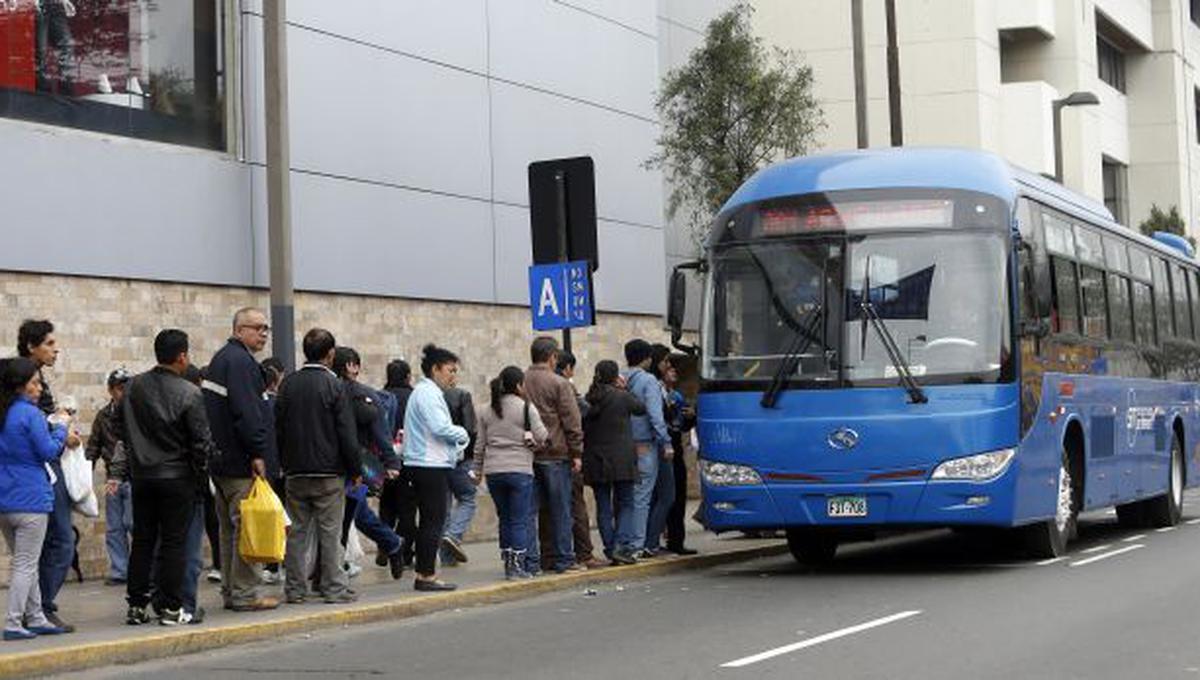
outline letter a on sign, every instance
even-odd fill
[[[558,304],[551,279],[547,278],[542,280],[542,286],[539,301],[537,316],[541,317],[546,315],[547,308],[549,308],[554,316],[559,316],[560,312]]]

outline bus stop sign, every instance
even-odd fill
[[[575,328],[593,325],[595,316],[588,260],[538,265],[529,267],[530,301],[533,329],[539,331]]]

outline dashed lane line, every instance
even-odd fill
[[[1092,547],[1078,551],[1082,554],[1090,554],[1105,551],[1113,546],[1110,544],[1104,544]]]
[[[1175,530],[1177,527],[1171,526],[1169,527],[1163,527],[1155,530],[1156,533],[1167,533]]]
[[[1061,556],[1059,557],[1045,559],[1036,563],[1037,566],[1045,566],[1057,563],[1067,558]]]
[[[1191,525],[1195,525],[1200,524],[1200,518],[1196,518],[1196,519],[1187,520],[1184,524]]]
[[[1130,543],[1146,538],[1146,534],[1137,534],[1132,536],[1127,537],[1120,539],[1124,542]]]
[[[1099,554],[1089,558],[1070,563],[1069,566],[1074,567],[1079,567],[1084,566],[1106,559],[1147,547],[1143,544],[1133,544],[1122,548],[1105,553]]]
[[[739,668],[747,666],[787,654],[893,623],[919,615],[922,610],[911,610],[884,617],[821,635],[795,643],[783,646],[722,664],[721,668]]]

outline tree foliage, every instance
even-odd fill
[[[752,7],[741,2],[709,23],[704,44],[693,52],[686,63],[665,75],[655,104],[663,127],[658,152],[646,162],[648,167],[664,169],[672,186],[668,202],[669,217],[684,216],[697,247],[707,240],[708,225],[725,200],[758,169],[776,160],[808,153],[815,144],[816,133],[824,127],[823,113],[812,91],[813,71],[795,51],[767,47],[751,30]]]
[[[1152,236],[1156,232],[1164,232],[1181,236],[1185,238],[1195,247],[1196,239],[1187,233],[1186,224],[1181,215],[1177,206],[1171,206],[1168,211],[1164,211],[1155,204],[1152,204],[1150,216],[1139,224],[1138,228],[1141,233],[1147,236]]]

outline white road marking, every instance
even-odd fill
[[[1200,524],[1200,518],[1196,518],[1196,519],[1187,520],[1184,524],[1191,525],[1195,525]]]
[[[1142,539],[1146,537],[1146,534],[1139,534],[1123,538],[1122,541],[1131,543]]]
[[[784,646],[722,664],[721,668],[739,668],[827,642],[889,624],[921,614],[922,610],[913,610],[892,615],[828,633],[795,643]]]
[[[1080,551],[1081,554],[1089,554],[1103,551],[1108,549],[1113,546],[1110,544],[1104,544],[1085,549]]]
[[[1090,558],[1070,563],[1069,566],[1074,567],[1085,566],[1092,563],[1122,554],[1146,547],[1144,544],[1135,544],[1106,553],[1103,553]]]
[[[1053,558],[1047,559],[1037,562],[1037,566],[1045,566],[1053,564],[1061,561],[1066,558],[1060,556],[1060,557]]]
[[[1160,528],[1155,530],[1156,533],[1165,533],[1169,532],[1174,531],[1176,527],[1170,526],[1172,527],[1166,527]]]

